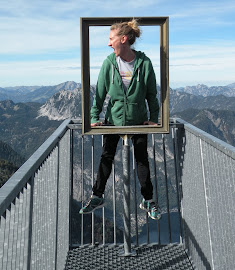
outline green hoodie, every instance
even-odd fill
[[[157,98],[156,79],[152,64],[149,58],[143,53],[135,50],[136,58],[133,72],[133,76],[126,92],[124,90],[122,80],[120,76],[116,59],[116,55],[113,53],[106,58],[102,66],[100,71],[96,88],[96,93],[91,110],[91,123],[99,122],[99,114],[101,113],[107,93],[110,97],[105,116],[108,122],[116,126],[142,125],[144,121],[148,121],[147,109],[145,100],[147,100],[150,114],[149,122],[150,121],[157,123],[158,121],[159,106]]]

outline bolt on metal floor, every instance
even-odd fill
[[[137,256],[126,257],[120,256],[120,253],[123,249],[123,245],[113,246],[115,245],[95,246],[84,246],[70,250],[68,254],[65,270],[72,270],[76,269],[87,270],[93,269],[91,270],[113,270],[111,269],[120,270],[156,270],[154,269],[161,270],[171,270],[192,270],[194,269],[191,262],[186,253],[182,245],[178,244],[172,244],[164,246],[154,245],[145,245],[137,247],[132,246],[132,250],[136,252]]]

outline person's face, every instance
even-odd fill
[[[120,36],[118,36],[118,30],[116,29],[112,30],[111,29],[109,36],[109,41],[108,46],[112,47],[114,50],[114,54],[115,52],[116,56],[120,56],[120,55],[122,52],[122,37]]]

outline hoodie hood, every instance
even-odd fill
[[[134,50],[136,57],[135,65],[134,66],[134,70],[133,72],[139,68],[141,64],[144,60],[146,56],[145,55],[144,53],[140,51],[136,51]],[[118,69],[118,66],[116,61],[116,57],[115,53],[110,54],[107,58],[113,65],[115,67]]]

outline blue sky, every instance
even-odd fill
[[[80,17],[121,17],[128,16],[132,17],[145,16],[169,16],[170,68],[170,87],[177,87],[202,83],[209,85],[226,85],[235,81],[235,2],[230,0],[220,1],[201,0],[197,1],[153,0],[118,0],[112,1],[100,0],[10,0],[6,1],[0,0],[0,87],[24,85],[53,85],[68,81],[81,82],[80,37]],[[113,51],[108,46],[109,27],[96,27],[90,29],[91,71],[91,83],[96,83],[99,70],[105,57]],[[141,39],[135,44],[135,49],[144,51],[152,59],[158,82],[159,80],[159,27],[143,27]]]

